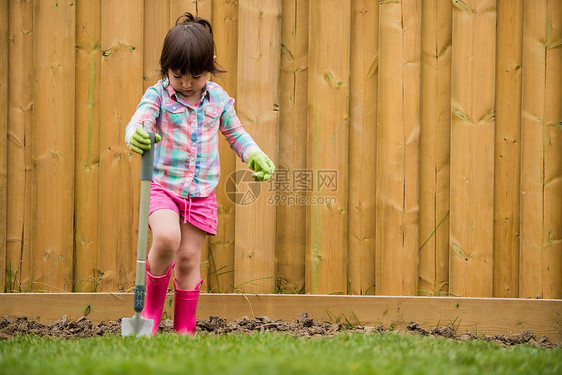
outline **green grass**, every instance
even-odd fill
[[[442,338],[393,333],[371,335],[359,334],[344,334],[331,338],[306,339],[268,333],[251,335],[181,337],[172,334],[149,338],[137,338],[115,336],[70,340],[29,337],[20,337],[0,342],[0,374],[159,374],[251,374],[501,374],[562,374],[562,349],[552,350],[523,346],[504,348],[496,344],[481,341],[467,342],[448,341]]]

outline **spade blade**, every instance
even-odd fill
[[[152,334],[152,329],[154,323],[152,319],[146,319],[142,317],[140,313],[136,313],[132,318],[122,318],[122,336],[138,336],[136,337],[151,336]]]

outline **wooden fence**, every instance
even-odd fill
[[[211,20],[215,33],[217,61],[229,72],[215,78],[237,101],[237,113],[249,132],[278,167],[273,181],[259,185],[244,181],[246,167],[221,139],[221,183],[217,189],[219,204],[219,233],[205,244],[202,266],[207,291],[405,295],[439,295],[562,298],[562,0],[207,0],[0,0],[0,271],[0,284],[7,291],[125,291],[133,286],[137,228],[139,156],[130,154],[124,142],[124,129],[145,89],[155,83],[160,49],[165,33],[183,11],[191,11]]]

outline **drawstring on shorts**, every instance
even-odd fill
[[[188,204],[184,206],[184,224],[187,223],[187,219],[190,215],[191,205],[192,200],[191,197],[186,198]]]

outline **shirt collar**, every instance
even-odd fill
[[[181,103],[187,106],[192,107],[187,102],[183,96],[184,95],[178,95],[171,85],[169,84],[169,80],[167,77],[162,80],[162,85],[166,90],[167,91],[169,96],[174,98],[176,101]],[[208,88],[208,81],[203,88],[202,100],[206,98],[207,99],[209,99],[209,95],[210,95]]]

